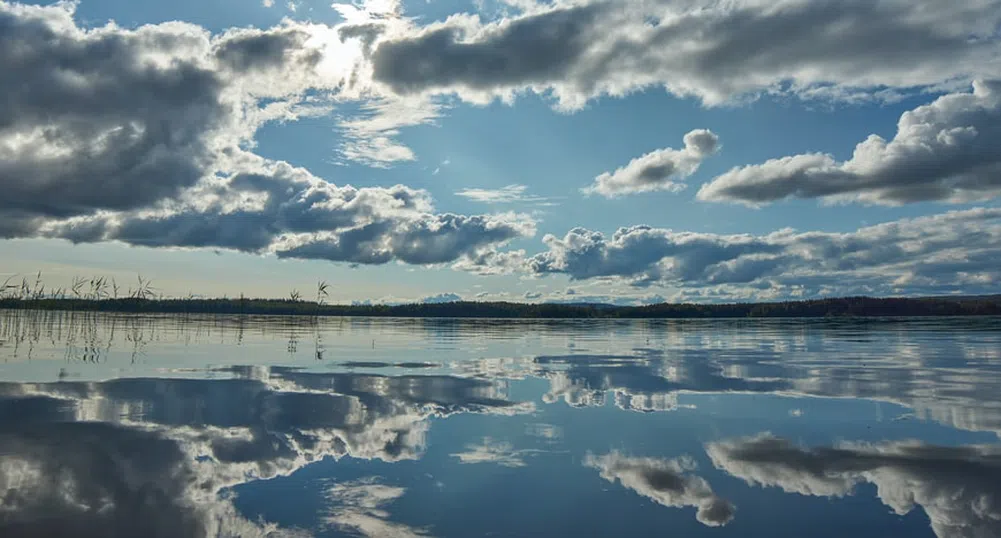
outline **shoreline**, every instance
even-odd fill
[[[467,318],[524,319],[669,319],[871,317],[990,316],[1001,316],[1001,295],[968,297],[915,297],[905,298],[883,297],[850,297],[794,301],[714,304],[686,303],[664,303],[640,306],[619,306],[604,304],[587,304],[484,302],[421,303],[392,305],[343,305],[281,299],[149,299],[137,298],[103,299],[68,299],[64,298],[26,299],[12,298],[0,299],[0,309],[23,310],[49,310],[149,314],[230,314],[333,317]]]

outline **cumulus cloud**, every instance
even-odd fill
[[[214,151],[230,142],[241,104],[224,95],[225,82],[209,64],[212,47],[208,34],[196,26],[181,24],[142,27],[132,32],[109,27],[88,32],[77,28],[68,6],[41,7],[2,3],[0,7],[0,67],[5,73],[0,89],[5,98],[0,108],[0,180],[4,193],[0,211],[32,217],[66,217],[101,210],[133,209],[176,195],[199,181]]]
[[[21,84],[1,88],[10,96],[0,139],[13,148],[38,147],[10,166],[13,170],[38,162],[48,163],[46,185],[79,186],[59,176],[72,168],[95,178],[111,173],[120,178],[158,174],[140,191],[153,201],[194,183],[219,149],[248,142],[253,122],[351,103],[339,120],[345,138],[340,155],[372,166],[415,159],[414,151],[395,140],[401,128],[434,122],[451,95],[478,104],[500,97],[509,100],[525,90],[555,97],[563,109],[577,109],[599,94],[619,96],[654,85],[713,104],[764,91],[791,91],[807,97],[824,96],[846,99],[945,84],[969,78],[998,76],[1001,66],[996,28],[1001,18],[996,0],[976,0],[954,10],[934,1],[831,2],[746,0],[703,6],[695,3],[654,0],[630,3],[599,1],[540,3],[518,1],[516,12],[485,23],[476,15],[459,13],[430,25],[404,15],[400,1],[334,3],[344,22],[334,26],[289,22],[267,30],[241,29],[214,36],[198,26],[181,23],[149,25],[131,31],[114,26],[85,30],[74,24],[71,4],[42,7],[5,3],[2,8],[8,42],[4,49],[28,52],[4,55],[2,69]],[[84,168],[72,156],[100,157]],[[90,203],[116,209],[114,196],[103,202],[90,199]],[[246,96],[271,97],[266,103],[247,101]]]
[[[852,158],[840,163],[828,154],[802,154],[770,160],[762,164],[735,168],[704,185],[698,193],[699,199],[711,201],[730,201],[753,205],[789,198],[822,198],[894,205],[922,201],[967,202],[995,197],[1001,189],[1001,81],[975,81],[972,92],[947,94],[930,103],[906,112],[900,118],[894,138],[888,141],[877,135],[872,135],[856,146]]]
[[[694,97],[709,105],[746,101],[764,93],[794,94],[802,98],[853,102],[896,99],[910,93],[956,87],[964,81],[1001,76],[1001,42],[995,30],[1001,22],[999,0],[977,0],[955,10],[934,0],[829,1],[785,0],[778,2],[759,0],[707,3],[658,0],[624,3],[606,0],[579,0],[547,3],[517,1],[515,9],[502,9],[495,18],[461,12],[424,26],[397,10],[392,17],[361,16],[343,32],[365,34],[364,57],[352,69],[352,93],[376,95],[392,100],[416,99],[432,106],[436,99],[453,97],[481,105],[498,99],[510,103],[528,91],[554,100],[557,109],[577,110],[602,95],[618,97],[656,86],[678,97]],[[399,146],[395,152],[382,152],[390,160],[411,158],[407,150]],[[353,13],[365,10],[342,8]]]
[[[997,27],[1001,18],[996,0],[967,1],[959,10],[932,0],[850,1],[846,2],[791,0],[776,2],[749,0],[711,4],[652,0],[645,2],[557,2],[486,23],[474,15],[455,15],[443,21],[386,36],[375,48],[371,58],[371,77],[397,94],[452,93],[473,102],[512,98],[520,91],[550,92],[563,108],[575,109],[597,95],[622,95],[644,87],[661,86],[678,96],[695,96],[712,105],[741,95],[763,91],[785,90],[811,95],[850,95],[854,89],[873,90],[927,86],[999,72]]]
[[[150,247],[207,247],[356,263],[448,263],[486,252],[507,241],[535,231],[531,217],[436,215],[428,192],[403,186],[358,188],[335,185],[287,163],[265,159],[251,152],[254,133],[263,122],[329,111],[332,104],[321,92],[339,92],[350,86],[350,72],[330,63],[332,58],[351,64],[353,36],[342,42],[333,28],[288,22],[269,29],[234,29],[214,36],[198,26],[182,23],[147,25],[131,31],[112,25],[85,30],[74,22],[74,4],[63,3],[45,7],[3,3],[0,7],[0,68],[7,74],[0,89],[8,97],[0,106],[0,187],[5,193],[0,203],[0,237],[62,237],[75,242],[116,241]],[[371,135],[393,129],[372,118],[347,124],[347,131]],[[423,111],[408,115],[412,124],[427,121]]]
[[[524,271],[526,255],[526,251],[522,249],[516,250],[501,250],[494,248],[481,250],[477,253],[465,256],[452,265],[452,268],[482,276],[493,275],[510,274]]]
[[[690,473],[697,467],[691,458],[665,459],[628,457],[616,452],[601,456],[587,455],[583,465],[599,470],[601,478],[613,483],[619,482],[625,487],[662,505],[675,508],[696,507],[698,521],[708,526],[723,526],[730,522],[734,516],[735,508],[732,503],[715,495],[706,480]]]
[[[281,163],[262,162],[258,170],[232,175],[224,185],[211,186],[196,194],[186,203],[175,203],[170,209],[125,213],[103,213],[47,224],[39,232],[45,236],[66,238],[76,242],[118,241],[143,246],[217,247],[249,252],[272,253],[281,258],[314,259],[361,264],[382,264],[392,261],[422,265],[439,264],[483,256],[496,247],[516,238],[535,234],[534,221],[530,217],[510,215],[474,216],[432,213],[433,207],[428,192],[403,186],[366,188],[340,187],[316,178],[304,170]]]
[[[528,271],[537,274],[565,274],[575,280],[594,279],[620,279],[635,286],[666,285],[708,288],[718,286],[776,289],[803,286],[811,293],[913,293],[970,290],[1001,277],[992,261],[1001,255],[1001,209],[978,208],[868,226],[849,233],[779,231],[763,235],[728,235],[676,231],[645,226],[621,228],[610,237],[582,228],[573,229],[561,238],[548,234],[543,239],[549,250],[527,258]],[[855,288],[845,288],[850,281]]]
[[[667,148],[654,151],[632,160],[625,166],[618,169],[611,173],[607,172],[596,177],[592,185],[581,190],[586,194],[598,194],[609,198],[630,194],[658,191],[680,191],[686,186],[682,181],[697,170],[703,159],[717,151],[719,146],[718,136],[706,129],[692,130],[684,136],[684,148],[679,150]]]
[[[707,444],[707,451],[715,466],[753,485],[780,488],[787,492],[806,495],[839,497],[852,494],[855,485],[867,482],[876,485],[879,498],[899,515],[905,515],[919,505],[924,509],[937,536],[954,538],[995,536],[1001,527],[1001,452],[995,446],[934,446],[915,441],[904,441],[878,444],[848,443],[835,447],[803,448],[785,439],[766,434],[753,437]]]
[[[374,264],[397,260],[411,264],[428,265],[452,262],[464,256],[475,256],[484,249],[520,237],[534,234],[534,224],[531,219],[511,220],[504,216],[468,216],[445,214],[398,222],[376,222],[339,233],[325,233],[287,238],[276,247],[276,254],[282,258],[318,259]]]
[[[785,0],[778,2],[759,0],[707,3],[654,0],[625,3],[606,0],[579,0],[547,3],[520,1],[490,18],[462,12],[424,26],[396,10],[392,17],[354,14],[368,10],[344,5],[337,9],[350,13],[352,23],[341,32],[364,36],[364,57],[352,69],[352,91],[395,99],[417,99],[429,103],[451,97],[480,105],[498,99],[509,103],[527,92],[553,98],[558,109],[574,111],[600,95],[619,97],[651,87],[661,88],[678,97],[695,97],[707,105],[746,101],[764,93],[790,93],[802,98],[853,102],[896,99],[911,92],[957,87],[963,81],[1001,76],[1001,42],[995,30],[1001,23],[999,0],[977,0],[955,10],[934,0],[829,1]],[[394,152],[383,152],[386,157],[410,159],[403,147]]]

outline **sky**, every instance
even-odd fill
[[[107,277],[126,290],[142,275],[164,296],[315,296],[317,281],[327,281],[332,303],[473,300],[642,303],[777,300],[862,294],[883,296],[998,293],[1001,265],[1001,0],[552,0],[324,0],[179,0],[172,2],[82,0],[78,2],[0,3],[0,281],[42,278],[49,290],[70,286],[74,278]]]

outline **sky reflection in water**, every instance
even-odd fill
[[[1001,320],[739,321],[492,321],[251,318],[198,316],[114,316],[80,313],[0,312],[0,535],[7,536],[524,536],[528,535],[881,536],[1001,537]]]

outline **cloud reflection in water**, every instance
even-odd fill
[[[250,480],[284,476],[325,457],[350,457],[393,461],[418,458],[425,447],[429,418],[461,413],[519,413],[533,408],[507,400],[502,386],[484,381],[447,376],[387,376],[305,373],[287,369],[253,370],[244,379],[119,379],[103,382],[70,382],[39,384],[0,383],[0,520],[0,534],[7,536],[46,536],[72,534],[78,536],[276,536],[299,532],[243,519],[224,494],[227,489]]]
[[[855,486],[867,482],[876,486],[878,497],[898,515],[905,515],[919,505],[926,512],[936,535],[941,538],[987,538],[1001,536],[1001,446],[937,446],[915,441],[878,443],[845,443],[831,447],[804,448],[784,438],[765,433],[757,436],[707,444],[707,451],[715,466],[753,486],[777,487],[787,492],[815,496],[839,497],[852,494]]]

